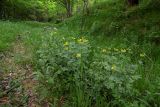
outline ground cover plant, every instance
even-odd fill
[[[63,97],[69,100],[73,101],[73,105],[70,102],[69,105],[76,106],[80,107],[82,106],[86,107],[95,105],[102,106],[100,102],[96,102],[96,98],[105,99],[106,97],[108,101],[108,105],[119,105],[120,103],[125,104],[132,96],[136,94],[136,89],[133,88],[133,83],[141,77],[136,73],[137,65],[132,63],[129,57],[131,53],[131,49],[103,48],[99,48],[97,49],[91,46],[88,40],[83,37],[78,38],[72,37],[70,39],[60,38],[54,35],[49,35],[48,39],[42,38],[42,44],[41,48],[37,51],[38,61],[38,68],[40,68],[37,73],[41,85],[40,89],[44,98],[49,98],[50,102],[55,102],[59,98]],[[140,57],[144,57],[144,54],[140,54]],[[94,102],[96,104],[91,104]]]

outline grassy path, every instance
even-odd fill
[[[35,89],[38,84],[33,73],[34,54],[39,45],[38,45],[41,40],[41,36],[48,34],[52,29],[52,24],[41,23],[33,22],[9,22],[0,21],[0,25],[2,26],[2,29],[0,29],[0,40],[0,107],[20,107],[18,106],[27,107],[39,107],[39,105],[42,105],[42,107],[47,107],[48,104],[44,102],[44,106],[43,104],[37,104],[41,101],[37,98],[36,89]]]
[[[17,38],[16,44],[15,42],[13,45],[13,47],[11,52],[7,53],[3,59],[3,65],[5,68],[6,73],[3,74],[3,78],[2,83],[4,93],[0,96],[0,106],[8,105],[11,106],[25,106],[34,107],[38,107],[37,101],[36,100],[35,87],[37,83],[37,82],[34,78],[32,67],[32,65],[28,63],[26,64],[22,63],[24,59],[29,59],[31,58],[31,54],[30,54],[25,46],[22,41],[21,38]]]

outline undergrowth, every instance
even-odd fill
[[[16,39],[18,35],[24,35],[21,37],[25,38],[25,43],[33,54],[32,62],[35,66],[35,74],[39,83],[37,90],[39,92],[40,102],[47,101],[53,107],[61,106],[68,107],[113,107],[156,107],[160,106],[160,99],[159,95],[160,85],[160,73],[159,75],[160,67],[160,47],[159,36],[160,32],[159,19],[160,15],[158,10],[159,8],[159,1],[155,0],[155,3],[151,0],[142,0],[139,6],[130,7],[125,5],[120,1],[111,1],[101,2],[96,4],[90,8],[90,13],[88,16],[78,15],[65,21],[54,28],[55,26],[51,24],[46,24],[34,22],[13,22],[0,22],[2,26],[0,37],[4,38],[0,40],[0,50],[2,51],[6,50],[10,46],[12,41]]]

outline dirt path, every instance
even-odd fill
[[[3,92],[1,96],[0,97],[0,106],[5,105],[13,106],[18,107],[22,106],[33,107],[39,107],[38,103],[37,102],[37,97],[35,89],[35,87],[38,83],[37,82],[34,78],[33,72],[32,65],[30,62],[30,61],[32,57],[31,55],[23,43],[22,40],[18,39],[13,45],[12,51],[6,55],[5,56],[3,59],[2,64],[3,62],[3,69],[5,72],[3,75],[2,86]]]

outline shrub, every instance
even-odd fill
[[[42,43],[39,50],[37,52],[37,75],[40,85],[39,89],[41,93],[42,100],[46,100],[50,102],[50,103],[54,105],[59,104],[62,98],[66,100],[66,105],[68,101],[70,106],[82,107],[88,107],[94,105],[101,106],[105,104],[118,105],[123,105],[127,102],[132,102],[137,92],[133,87],[135,81],[141,77],[135,73],[137,66],[131,63],[129,55],[130,49],[103,48],[105,49],[100,48],[96,48],[91,46],[88,40],[83,37],[81,38],[73,38],[75,37],[65,39],[58,36],[49,35],[42,38]]]

